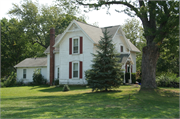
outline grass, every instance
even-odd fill
[[[72,91],[64,92],[62,90],[63,86],[59,87],[39,86],[23,86],[19,87],[1,88],[1,118],[179,118],[179,89],[169,88],[160,88],[154,92],[138,92],[140,87],[132,86],[121,86],[117,91],[107,92],[102,92],[92,93],[90,88],[86,88],[85,86],[69,86]]]

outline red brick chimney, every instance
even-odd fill
[[[56,29],[52,28],[50,30],[50,85],[53,85],[54,75],[54,55],[53,50],[56,49],[52,46],[55,44],[55,30]]]

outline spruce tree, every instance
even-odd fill
[[[108,35],[108,32],[106,28],[105,31],[103,33],[103,39],[101,36],[101,40],[98,43],[97,47],[98,49],[96,54],[92,54],[94,57],[92,67],[92,69],[86,71],[85,73],[87,82],[89,87],[92,88],[92,91],[97,90],[95,91],[102,90],[108,91],[108,89],[117,88],[119,87],[122,82],[121,76],[122,74],[121,66],[122,68],[122,66],[119,62],[118,64],[118,60],[117,56],[121,55],[115,51],[115,47],[113,43],[112,42],[111,36]]]

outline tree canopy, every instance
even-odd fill
[[[28,57],[35,57],[42,56],[44,55],[40,52],[46,50],[42,47],[38,47],[40,46],[38,44],[30,45],[32,44],[28,42],[27,37],[22,26],[22,22],[14,18],[8,20],[5,18],[4,17],[1,21],[1,61],[2,65],[1,66],[2,72],[2,76],[9,75],[14,69],[13,67],[18,63]]]
[[[55,28],[55,34],[57,35],[62,33],[73,19],[80,21],[85,22],[85,20],[83,16],[82,16],[77,17],[73,14],[77,11],[73,11],[72,14],[68,14],[64,11],[68,11],[66,10],[65,10],[60,7],[54,6],[50,6],[40,5],[37,3],[35,3],[30,0],[27,0],[19,6],[17,4],[13,4],[13,9],[8,12],[8,14],[10,14],[16,17],[22,21],[22,26],[24,29],[24,33],[25,31],[28,38],[28,39],[32,44],[37,43],[46,48],[49,46],[49,29],[53,27]],[[71,11],[72,11],[72,9],[68,10]]]

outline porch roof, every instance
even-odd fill
[[[118,56],[119,60],[120,58],[119,63],[124,63],[122,64],[126,63],[127,59],[129,58],[130,54],[120,54],[120,56]]]

